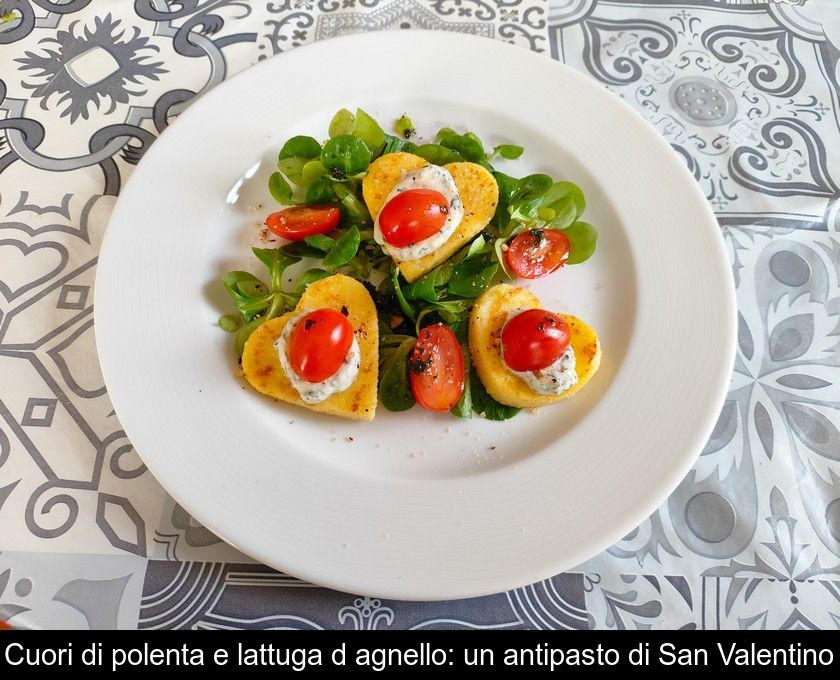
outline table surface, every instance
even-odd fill
[[[835,628],[840,626],[840,113],[840,2],[809,2],[537,0],[298,0],[183,3],[73,0],[0,2],[0,436],[0,617],[19,627],[50,628]],[[640,111],[684,159],[715,209],[732,264],[739,305],[738,349],[731,388],[715,430],[693,470],[664,505],[617,544],[569,573],[506,593],[455,602],[396,602],[329,591],[270,570],[223,543],[174,502],[145,469],[115,418],[98,368],[93,337],[92,293],[98,248],[115,198],[142,154],[190,99],[251,64],[313,41],[350,32],[404,28],[456,30],[511,42],[588,73]],[[691,86],[702,91],[705,101],[690,106],[674,94]]]

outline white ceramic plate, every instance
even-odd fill
[[[601,85],[545,57],[496,41],[450,33],[396,32],[358,35],[318,43],[261,63],[216,88],[189,108],[143,158],[117,203],[103,246],[96,285],[96,332],[104,376],[119,418],[149,469],[176,499],[202,523],[251,556],[297,577],[339,589],[392,598],[442,599],[498,592],[554,575],[589,558],[641,523],[677,487],[710,433],[726,391],[734,356],[735,308],[729,265],[713,214],[687,169],[653,128]],[[605,352],[602,368],[587,388],[570,401],[500,423],[430,414],[418,408],[397,415],[380,408],[374,423],[357,424],[274,403],[247,389],[236,373],[231,337],[214,326],[219,314],[231,309],[218,278],[230,268],[261,269],[247,248],[257,225],[272,206],[265,184],[284,138],[305,132],[321,138],[337,108],[358,106],[387,123],[407,111],[422,133],[444,125],[476,131],[487,143],[514,142],[528,149],[520,161],[499,165],[514,175],[538,170],[580,183],[589,201],[585,217],[601,230],[596,256],[532,285],[546,307],[579,315],[599,331]]]

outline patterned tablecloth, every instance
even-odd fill
[[[188,0],[178,3],[161,0],[0,0],[0,548],[0,615],[23,627],[237,628],[242,627],[780,628],[840,626],[840,107],[838,99],[840,2],[751,2],[747,0],[500,0]],[[435,603],[395,602],[328,591],[276,573],[228,547],[180,508],[148,473],[118,425],[99,372],[93,338],[92,289],[99,245],[115,198],[140,157],[190,100],[246,66],[303,44],[348,32],[408,28],[464,31],[511,42],[588,73],[640,111],[684,159],[716,211],[731,260],[740,313],[737,357],[731,389],[715,430],[693,470],[661,509],[615,545],[572,572],[506,593],[471,600]]]

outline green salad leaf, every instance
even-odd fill
[[[323,256],[323,252],[311,246],[304,241],[300,242],[292,242],[285,245],[278,249],[280,252],[288,256],[296,258],[299,260],[303,258],[320,258]]]
[[[220,317],[218,321],[219,327],[226,332],[232,333],[237,331],[242,326],[242,317],[232,314],[225,314]]]
[[[313,204],[320,205],[333,203],[338,201],[335,189],[341,185],[334,182],[323,176],[310,185],[307,189],[304,201],[308,204]]]
[[[385,133],[378,123],[364,111],[359,108],[356,113],[352,131],[352,134],[363,141],[368,147],[374,157],[381,151],[385,143]]]
[[[395,267],[392,272],[391,276],[391,280],[393,288],[393,292],[397,299],[400,308],[403,312],[412,322],[416,322],[416,314],[414,309],[402,292],[399,280],[400,274],[399,268]]]
[[[488,155],[488,160],[493,160],[496,156],[511,160],[519,158],[524,152],[524,147],[510,144],[502,144],[494,147],[492,153]]]
[[[303,168],[307,163],[307,159],[299,157],[291,157],[278,161],[277,166],[278,170],[290,180],[294,184],[300,186],[304,183],[302,174]]]
[[[367,144],[361,138],[348,134],[343,134],[331,138],[323,147],[320,160],[334,179],[344,179],[364,172],[372,160],[372,154]]]
[[[360,233],[358,228],[354,224],[347,232],[335,241],[335,245],[327,252],[322,261],[322,265],[326,268],[334,270],[348,263],[357,253],[360,243]]]
[[[269,282],[272,293],[278,296],[282,293],[282,282],[283,272],[292,265],[300,261],[301,257],[290,253],[282,248],[277,249],[251,248],[254,255],[269,269]]]
[[[325,253],[329,252],[336,245],[336,241],[334,239],[323,234],[315,234],[317,235],[307,236],[304,240],[306,244],[316,249]]]
[[[346,109],[340,109],[334,116],[329,124],[328,133],[331,138],[339,136],[352,134],[354,126],[355,117],[353,113]]]
[[[282,249],[270,249],[252,248],[253,253],[268,269],[269,281],[268,285],[253,274],[243,271],[230,271],[222,277],[222,283],[234,302],[243,322],[236,332],[236,348],[238,356],[241,356],[244,345],[251,333],[262,323],[275,317],[284,311],[289,304],[294,301],[293,297],[282,291],[282,279],[285,269],[299,261],[300,257],[290,254]],[[229,319],[223,322],[221,318],[218,323],[226,330],[236,330]]]
[[[410,118],[405,114],[395,121],[395,130],[399,136],[406,140],[415,134],[415,128]]]
[[[263,323],[269,319],[262,317],[257,317],[241,326],[236,335],[235,347],[237,356],[241,357],[244,351],[245,344],[252,333]]]
[[[564,229],[576,221],[581,215],[585,208],[585,198],[581,189],[575,183],[563,181],[554,183],[546,193],[540,199],[537,214],[539,218],[545,222],[545,228]]]
[[[269,307],[273,298],[267,285],[249,272],[243,271],[231,271],[223,276],[222,283],[233,300],[235,305],[246,323]]]
[[[386,134],[385,139],[385,145],[382,151],[382,155],[389,153],[400,152],[416,153],[418,147],[415,143],[396,136]]]
[[[408,358],[416,342],[416,338],[411,337],[399,336],[404,338],[396,348],[388,354],[380,369],[379,398],[385,408],[391,411],[403,411],[411,408],[416,403],[409,384],[408,373]]]
[[[320,160],[319,158],[307,161],[302,167],[301,172],[302,186],[310,186],[328,173],[327,169]]]
[[[455,268],[454,262],[449,260],[426,274],[404,288],[402,292],[404,296],[407,300],[424,300],[432,302],[438,301],[441,293],[437,290],[447,284]]]
[[[459,156],[465,160],[477,163],[486,160],[486,154],[481,140],[474,134],[470,132],[460,135],[447,128],[443,128],[436,137],[436,142],[441,146],[456,152]]]
[[[458,323],[462,315],[472,307],[472,301],[464,299],[452,299],[428,303],[423,311],[434,311],[440,316],[445,323],[450,324]]]
[[[536,220],[538,211],[543,204],[543,197],[552,187],[553,181],[550,176],[543,174],[534,174],[521,179],[509,200],[508,211],[513,220],[527,222],[532,222]]]
[[[293,205],[295,202],[293,198],[293,192],[291,187],[279,172],[275,172],[270,175],[268,183],[269,192],[276,201],[282,205]]]
[[[469,376],[471,375],[471,357],[466,339],[459,337],[461,345],[462,352],[466,377],[463,392],[459,400],[450,412],[457,417],[466,419],[471,418],[473,410],[473,405],[471,383]]]
[[[431,164],[439,165],[443,165],[454,162],[463,161],[464,159],[459,153],[449,148],[436,144],[423,144],[415,148],[413,153],[423,158]]]
[[[570,243],[570,253],[567,264],[578,264],[588,260],[595,251],[598,234],[594,227],[586,222],[578,221],[562,231],[568,236]]]
[[[342,183],[335,183],[333,187],[333,191],[338,198],[344,210],[346,218],[352,223],[359,225],[368,225],[372,223],[372,219],[366,206],[362,200],[356,195],[355,191],[346,186]]]
[[[502,271],[507,279],[514,279],[515,275],[509,270],[504,249],[506,244],[506,238],[499,238],[494,241],[494,253],[496,260],[499,264]]]
[[[307,270],[300,276],[295,289],[295,293],[298,295],[302,295],[308,285],[329,276],[334,272],[318,268],[312,268]]]
[[[449,293],[467,298],[475,298],[489,287],[499,268],[499,263],[490,261],[485,257],[466,258],[455,267],[447,287]]]
[[[472,404],[474,412],[489,420],[499,421],[511,418],[518,414],[521,409],[501,404],[488,394],[485,388],[477,374],[474,367],[471,367],[469,380],[470,384]]]
[[[479,234],[476,238],[471,241],[466,248],[462,256],[456,255],[454,259],[457,261],[474,258],[492,252],[492,248],[485,234]]]
[[[519,185],[520,180],[517,179],[498,171],[494,171],[493,174],[499,189],[499,202],[497,206],[497,214],[500,212],[506,213],[513,197]]]
[[[278,160],[282,160],[297,157],[308,159],[318,158],[321,153],[321,145],[317,140],[309,136],[300,135],[290,138],[286,142],[279,153]]]

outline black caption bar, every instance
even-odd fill
[[[681,673],[738,670],[752,668],[835,670],[840,666],[840,637],[835,632],[789,633],[677,632],[670,633],[596,632],[521,633],[512,631],[384,632],[380,635],[349,632],[304,632],[281,634],[266,631],[213,633],[181,632],[49,632],[0,632],[0,670],[38,669],[51,671],[74,669],[109,675],[126,670],[175,669],[178,673],[203,672],[208,669],[275,670],[300,674],[324,672],[421,673],[450,670],[465,676],[494,670],[557,673],[568,669],[677,670]]]

